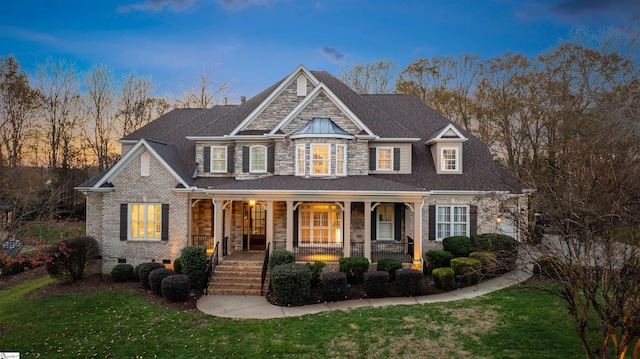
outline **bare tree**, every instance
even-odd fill
[[[362,94],[385,94],[393,92],[392,81],[395,74],[396,66],[394,62],[390,60],[381,60],[365,63],[354,63],[348,68],[342,68],[342,74],[341,78],[344,83],[355,91]]]
[[[211,108],[212,106],[220,104],[224,95],[228,89],[231,79],[227,80],[220,84],[215,82],[210,78],[213,72],[212,68],[208,73],[200,75],[199,86],[195,89],[189,89],[180,95],[180,97],[175,100],[174,108]]]
[[[121,136],[125,136],[130,133],[140,128],[166,112],[169,108],[169,104],[167,100],[153,96],[156,86],[151,77],[141,77],[132,72],[127,75],[123,76],[121,81],[119,101],[119,108],[117,114],[119,122],[119,132]]]
[[[114,81],[112,72],[108,70],[106,66],[94,66],[87,74],[85,78],[86,95],[85,96],[85,110],[88,120],[86,124],[87,140],[92,150],[98,161],[98,170],[102,171],[109,167],[115,162],[116,158],[113,141],[115,137],[116,123],[115,112],[116,114],[116,95],[114,87]]]

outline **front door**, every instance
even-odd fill
[[[246,202],[243,205],[243,250],[266,250],[266,210],[264,206],[260,204],[251,205]]]

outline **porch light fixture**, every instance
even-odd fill
[[[255,206],[256,202],[255,200],[250,200],[249,202],[249,206],[251,207]]]
[[[496,223],[498,223],[498,224],[502,222],[502,220],[503,220],[501,216],[497,216],[496,219]]]

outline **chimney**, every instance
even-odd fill
[[[228,105],[228,99],[226,96],[224,99],[224,104],[225,106]]]
[[[246,102],[246,96],[240,96],[240,103],[243,104]]]

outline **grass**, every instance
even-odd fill
[[[177,312],[151,304],[135,293],[119,292],[56,296],[19,299],[24,293],[51,282],[46,277],[0,293],[0,327],[8,326],[0,336],[0,349],[21,352],[23,358],[39,357],[56,358],[76,357],[125,358],[344,358],[413,358],[417,357],[466,358],[583,358],[582,349],[561,301],[536,287],[520,285],[471,300],[424,305],[397,306],[381,308],[364,308],[343,312],[329,312],[299,317],[269,320],[234,320],[211,317],[197,312]]]

